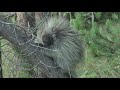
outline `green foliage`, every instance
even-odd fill
[[[100,19],[102,15],[102,12],[96,12],[95,15],[97,19]]]
[[[85,65],[80,67],[77,71],[80,78],[96,78],[111,77],[115,78],[120,77],[119,75],[120,73],[120,37],[120,26],[119,17],[119,13],[111,13],[105,12],[107,13],[101,12],[94,12],[93,18],[92,16],[91,18],[91,13],[86,12],[86,14],[87,15],[83,15],[84,13],[78,13],[77,11],[77,14],[74,19],[71,19],[72,25],[73,26],[80,31],[81,34],[86,44],[85,63]],[[88,27],[82,27],[85,26],[85,22],[89,22],[86,26]],[[90,19],[86,19],[89,15]],[[93,19],[94,21],[94,22],[92,21]]]

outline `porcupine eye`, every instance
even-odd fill
[[[53,38],[52,35],[48,34],[45,34],[44,36],[43,34],[42,40],[44,44],[45,47],[50,47],[52,44],[53,46],[54,40]]]

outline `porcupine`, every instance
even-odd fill
[[[70,22],[65,18],[59,17],[49,17],[40,27],[37,31],[37,36],[35,40],[35,43],[39,43],[40,46],[53,50],[57,50],[55,51],[49,52],[45,52],[44,50],[43,54],[44,52],[47,56],[52,58],[57,65],[58,66],[63,70],[66,72],[64,73],[69,73],[67,74],[71,76],[69,77],[77,77],[76,72],[75,74],[75,69],[78,64],[82,62],[80,61],[84,61],[84,50],[82,40],[81,40],[79,32],[77,30],[70,26]]]

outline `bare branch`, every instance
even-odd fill
[[[33,39],[29,39],[31,38],[27,36],[19,30],[21,28],[17,28],[17,26],[13,24],[11,24],[8,22],[6,22],[3,18],[5,17],[1,15],[0,18],[0,32],[2,37],[7,40],[14,45],[19,49],[22,51],[24,50],[24,52],[23,53],[30,58],[28,59],[31,60],[35,65],[39,65],[40,70],[40,74],[39,77],[48,78],[67,78],[68,76],[63,74],[61,69],[57,66],[55,65],[57,64],[53,63],[55,62],[49,59],[46,59],[47,58],[49,57],[45,57],[45,59],[42,59],[40,58],[43,57],[44,57],[44,53],[40,52],[43,50],[46,50],[44,49],[39,47],[39,48],[34,45]],[[48,51],[52,52],[49,50],[48,50]]]

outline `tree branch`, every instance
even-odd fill
[[[19,49],[22,51],[20,52],[25,54],[24,55],[28,56],[32,62],[40,68],[40,72],[39,70],[40,74],[39,77],[48,78],[65,78],[69,77],[66,75],[65,76],[63,72],[62,74],[62,70],[58,67],[55,64],[55,62],[47,58],[50,58],[48,57],[47,57],[44,56],[43,49],[38,47],[35,45],[34,44],[33,39],[30,38],[25,35],[26,34],[21,33],[21,30],[17,30],[21,28],[17,28],[17,26],[11,23],[9,23],[4,20],[4,16],[0,15],[0,32],[2,37],[7,40],[14,45]],[[40,58],[42,57],[46,57],[45,58]]]

